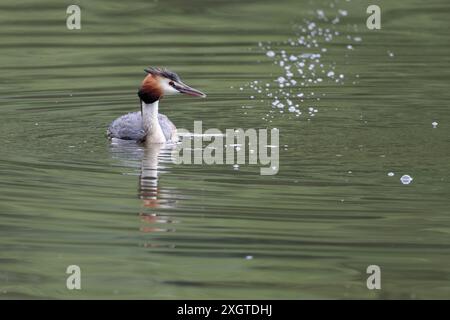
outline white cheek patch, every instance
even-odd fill
[[[161,84],[163,91],[165,95],[172,95],[177,94],[180,92],[174,88],[169,84],[170,80],[164,79],[163,81],[162,79],[162,84]]]

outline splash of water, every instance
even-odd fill
[[[349,14],[346,10],[339,9],[327,14],[325,10],[319,9],[312,20],[306,20],[301,24],[295,26],[296,37],[280,43],[270,44],[258,43],[264,53],[265,57],[278,67],[278,73],[274,74],[273,80],[269,81],[254,80],[247,83],[238,89],[250,92],[250,99],[263,102],[268,101],[271,108],[262,119],[269,122],[278,114],[287,114],[299,117],[304,114],[309,119],[315,116],[319,111],[318,104],[322,97],[327,96],[322,88],[338,85],[343,85],[348,77],[343,71],[337,72],[340,66],[326,58],[330,47],[332,48],[338,45],[349,51],[356,51],[363,39],[359,36],[348,35],[344,37],[335,27]],[[315,88],[320,88],[320,92],[315,92]],[[358,84],[354,80],[352,84]]]

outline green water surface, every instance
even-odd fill
[[[204,0],[176,1],[30,1],[0,1],[0,298],[105,299],[332,298],[450,298],[450,138],[450,37],[450,4],[447,0],[375,1],[381,8],[382,30],[369,30],[366,25],[368,1],[309,1],[293,0],[271,1]],[[203,128],[279,128],[279,173],[272,176],[260,176],[259,166],[249,165],[175,165],[167,154],[159,155],[158,179],[143,187],[140,176],[147,157],[146,149],[139,146],[116,147],[105,138],[105,129],[116,116],[139,109],[136,90],[144,76],[143,68],[153,65],[165,66],[177,72],[185,82],[209,94],[206,100],[183,96],[163,98],[159,108],[180,128],[193,129],[193,120],[203,120]],[[340,33],[330,43],[317,36],[318,44],[326,49],[319,61],[345,77],[339,84],[324,76],[324,81],[303,87],[299,78],[295,87],[309,96],[298,103],[301,116],[272,107],[273,98],[253,90],[248,84],[255,81],[277,85],[275,81],[285,71],[274,63],[282,50],[297,55],[315,50],[287,42],[299,38],[310,21]],[[81,30],[66,29],[66,7],[72,3],[81,6]],[[66,289],[66,267],[77,264],[82,272],[81,290]],[[366,267],[373,264],[381,267],[382,290],[368,290]],[[323,10],[330,19],[319,22],[316,10]],[[407,186],[399,180],[404,174],[414,178]],[[265,55],[269,47],[278,54],[274,59]],[[309,106],[319,111],[311,116]]]

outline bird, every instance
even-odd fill
[[[123,115],[113,121],[109,126],[107,130],[107,135],[109,139],[133,140],[139,143],[153,143],[157,144],[168,143],[176,143],[178,140],[176,127],[166,115],[159,113],[159,103],[162,98],[167,95],[185,94],[191,96],[206,98],[204,93],[183,83],[177,74],[165,68],[157,67],[149,67],[145,69],[146,75],[137,93],[140,101],[141,111],[133,112]]]

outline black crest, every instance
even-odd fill
[[[149,67],[145,69],[144,69],[147,73],[164,77],[174,81],[179,82],[181,81],[180,77],[174,72],[171,71],[165,68],[153,67]]]

